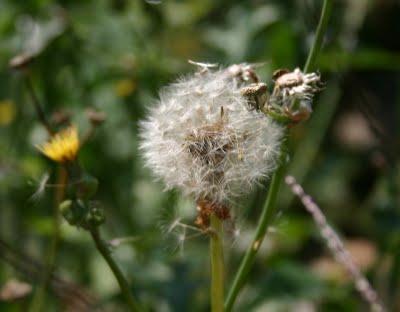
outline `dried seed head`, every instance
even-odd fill
[[[225,205],[241,194],[247,191],[259,180],[269,176],[276,166],[276,160],[283,132],[283,128],[258,110],[248,110],[248,98],[242,95],[241,89],[248,86],[244,73],[250,70],[252,66],[243,64],[229,67],[223,70],[201,69],[200,73],[189,76],[163,89],[157,105],[151,109],[148,119],[141,124],[141,146],[147,166],[152,169],[156,176],[166,184],[167,189],[178,187],[186,194],[192,196],[198,201],[205,200],[214,204]]]
[[[314,94],[320,90],[320,76],[315,73],[304,74],[298,67],[294,71],[290,72],[285,69],[278,70],[274,72],[273,77],[275,84],[273,92],[268,101],[266,111],[270,113],[278,114],[287,118],[293,122],[298,122],[308,118],[312,111],[312,107],[311,105]]]
[[[280,77],[285,74],[290,73],[290,70],[286,69],[278,69],[273,72],[272,79],[275,81]]]
[[[220,219],[223,220],[227,220],[231,218],[230,212],[228,207],[222,204],[218,204],[210,202],[206,200],[199,200],[197,203],[197,207],[198,215],[195,221],[196,225],[203,230],[207,230],[209,228],[210,218],[211,215],[214,214]]]
[[[289,95],[298,95],[300,98],[303,97],[311,96],[313,91],[316,89],[316,84],[320,81],[320,77],[315,73],[305,74],[300,71],[297,67],[293,72],[287,72],[283,74],[276,78],[275,83],[275,88],[279,88],[283,92]]]
[[[252,64],[243,63],[241,64],[236,64],[232,65],[226,69],[227,74],[236,79],[242,82],[247,82],[251,81],[256,83],[259,82],[259,78],[255,71],[255,69],[256,65]]]
[[[240,91],[243,96],[248,99],[248,104],[250,109],[262,110],[269,97],[268,86],[264,83],[253,83],[248,86],[243,87]]]

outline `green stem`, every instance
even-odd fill
[[[210,239],[211,270],[211,312],[222,312],[224,307],[224,270],[223,247],[222,239],[223,235],[223,225],[221,220],[216,216],[213,213],[210,217],[211,232]]]
[[[59,244],[59,233],[54,233],[51,240],[47,254],[46,265],[45,269],[37,289],[32,300],[29,310],[31,312],[38,312],[43,311],[42,309],[46,293],[46,288],[50,280],[53,270]],[[54,225],[56,229],[53,231],[58,232],[58,225]]]
[[[247,278],[249,272],[254,262],[255,257],[263,241],[267,229],[272,220],[275,215],[276,207],[276,201],[280,186],[284,176],[286,164],[286,154],[287,156],[286,148],[282,148],[280,159],[280,166],[273,175],[269,189],[268,195],[261,214],[259,223],[257,227],[255,236],[244,257],[236,274],[226,300],[225,303],[225,311],[231,311],[232,308],[239,292],[243,286]]]
[[[249,272],[254,262],[255,257],[265,236],[266,231],[274,216],[277,208],[276,202],[278,194],[284,175],[286,167],[286,157],[287,153],[285,144],[283,144],[280,159],[280,166],[274,174],[272,178],[267,197],[260,219],[259,223],[257,227],[255,236],[242,261],[236,274],[226,300],[225,303],[225,311],[231,311],[237,297],[247,278]],[[320,18],[317,28],[315,38],[303,70],[307,72],[311,70],[321,49],[324,35],[326,31],[333,3],[333,0],[324,0]]]
[[[98,250],[101,254],[109,266],[117,280],[121,290],[124,296],[131,311],[140,311],[139,307],[134,298],[131,292],[129,285],[124,276],[122,272],[112,257],[108,246],[106,242],[101,239],[99,231],[97,227],[93,227],[90,231],[92,237]]]
[[[25,77],[25,85],[31,98],[32,103],[34,107],[36,114],[39,120],[46,130],[50,136],[54,135],[54,133],[50,124],[47,119],[42,107],[36,94],[30,77],[29,74]]]
[[[68,177],[64,168],[59,166],[58,172],[57,185],[61,185],[56,190],[54,198],[53,219],[53,231],[50,244],[46,252],[46,265],[41,279],[37,289],[33,297],[29,312],[38,312],[42,311],[43,304],[45,297],[46,293],[46,289],[49,283],[52,274],[54,269],[56,258],[60,244],[60,224],[59,203],[63,200],[65,192],[65,187],[67,183]]]
[[[303,70],[306,73],[310,71],[315,64],[316,59],[322,47],[323,39],[325,33],[327,28],[332,9],[333,4],[333,0],[324,0],[320,18],[317,28],[316,33],[313,44],[309,52],[307,60]]]

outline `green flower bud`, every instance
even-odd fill
[[[91,208],[87,219],[88,223],[89,223],[94,226],[98,226],[104,223],[105,219],[105,215],[104,214],[103,209],[96,207],[95,208]]]
[[[66,219],[68,215],[71,214],[72,202],[72,200],[66,200],[59,204],[59,209],[62,215],[63,215]]]
[[[84,226],[83,222],[88,212],[88,209],[86,205],[80,200],[66,200],[60,204],[59,208],[61,213],[66,220],[70,225],[80,226]]]

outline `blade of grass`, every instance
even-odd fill
[[[264,238],[267,229],[276,212],[276,203],[279,190],[282,183],[286,166],[286,145],[282,144],[280,164],[272,179],[267,198],[257,227],[255,236],[242,261],[236,274],[225,302],[225,311],[231,311],[238,295],[246,280],[249,272],[254,262],[255,257]],[[304,67],[304,72],[310,71],[314,65],[319,52],[322,48],[323,38],[327,28],[330,15],[333,4],[333,0],[324,0],[320,18],[317,28],[315,38]]]

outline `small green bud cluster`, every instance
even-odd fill
[[[61,213],[67,222],[71,225],[83,228],[84,229],[89,230],[102,224],[105,220],[104,211],[98,202],[90,199],[96,194],[98,186],[98,180],[91,175],[75,162],[66,167],[71,182],[70,187],[68,190],[69,198],[61,203],[59,207]]]
[[[65,219],[69,224],[74,226],[81,227],[88,230],[93,227],[96,227],[102,224],[105,220],[104,214],[102,208],[98,206],[98,203],[91,202],[87,202],[79,199],[72,200],[68,199],[61,203],[59,207],[61,213]]]

